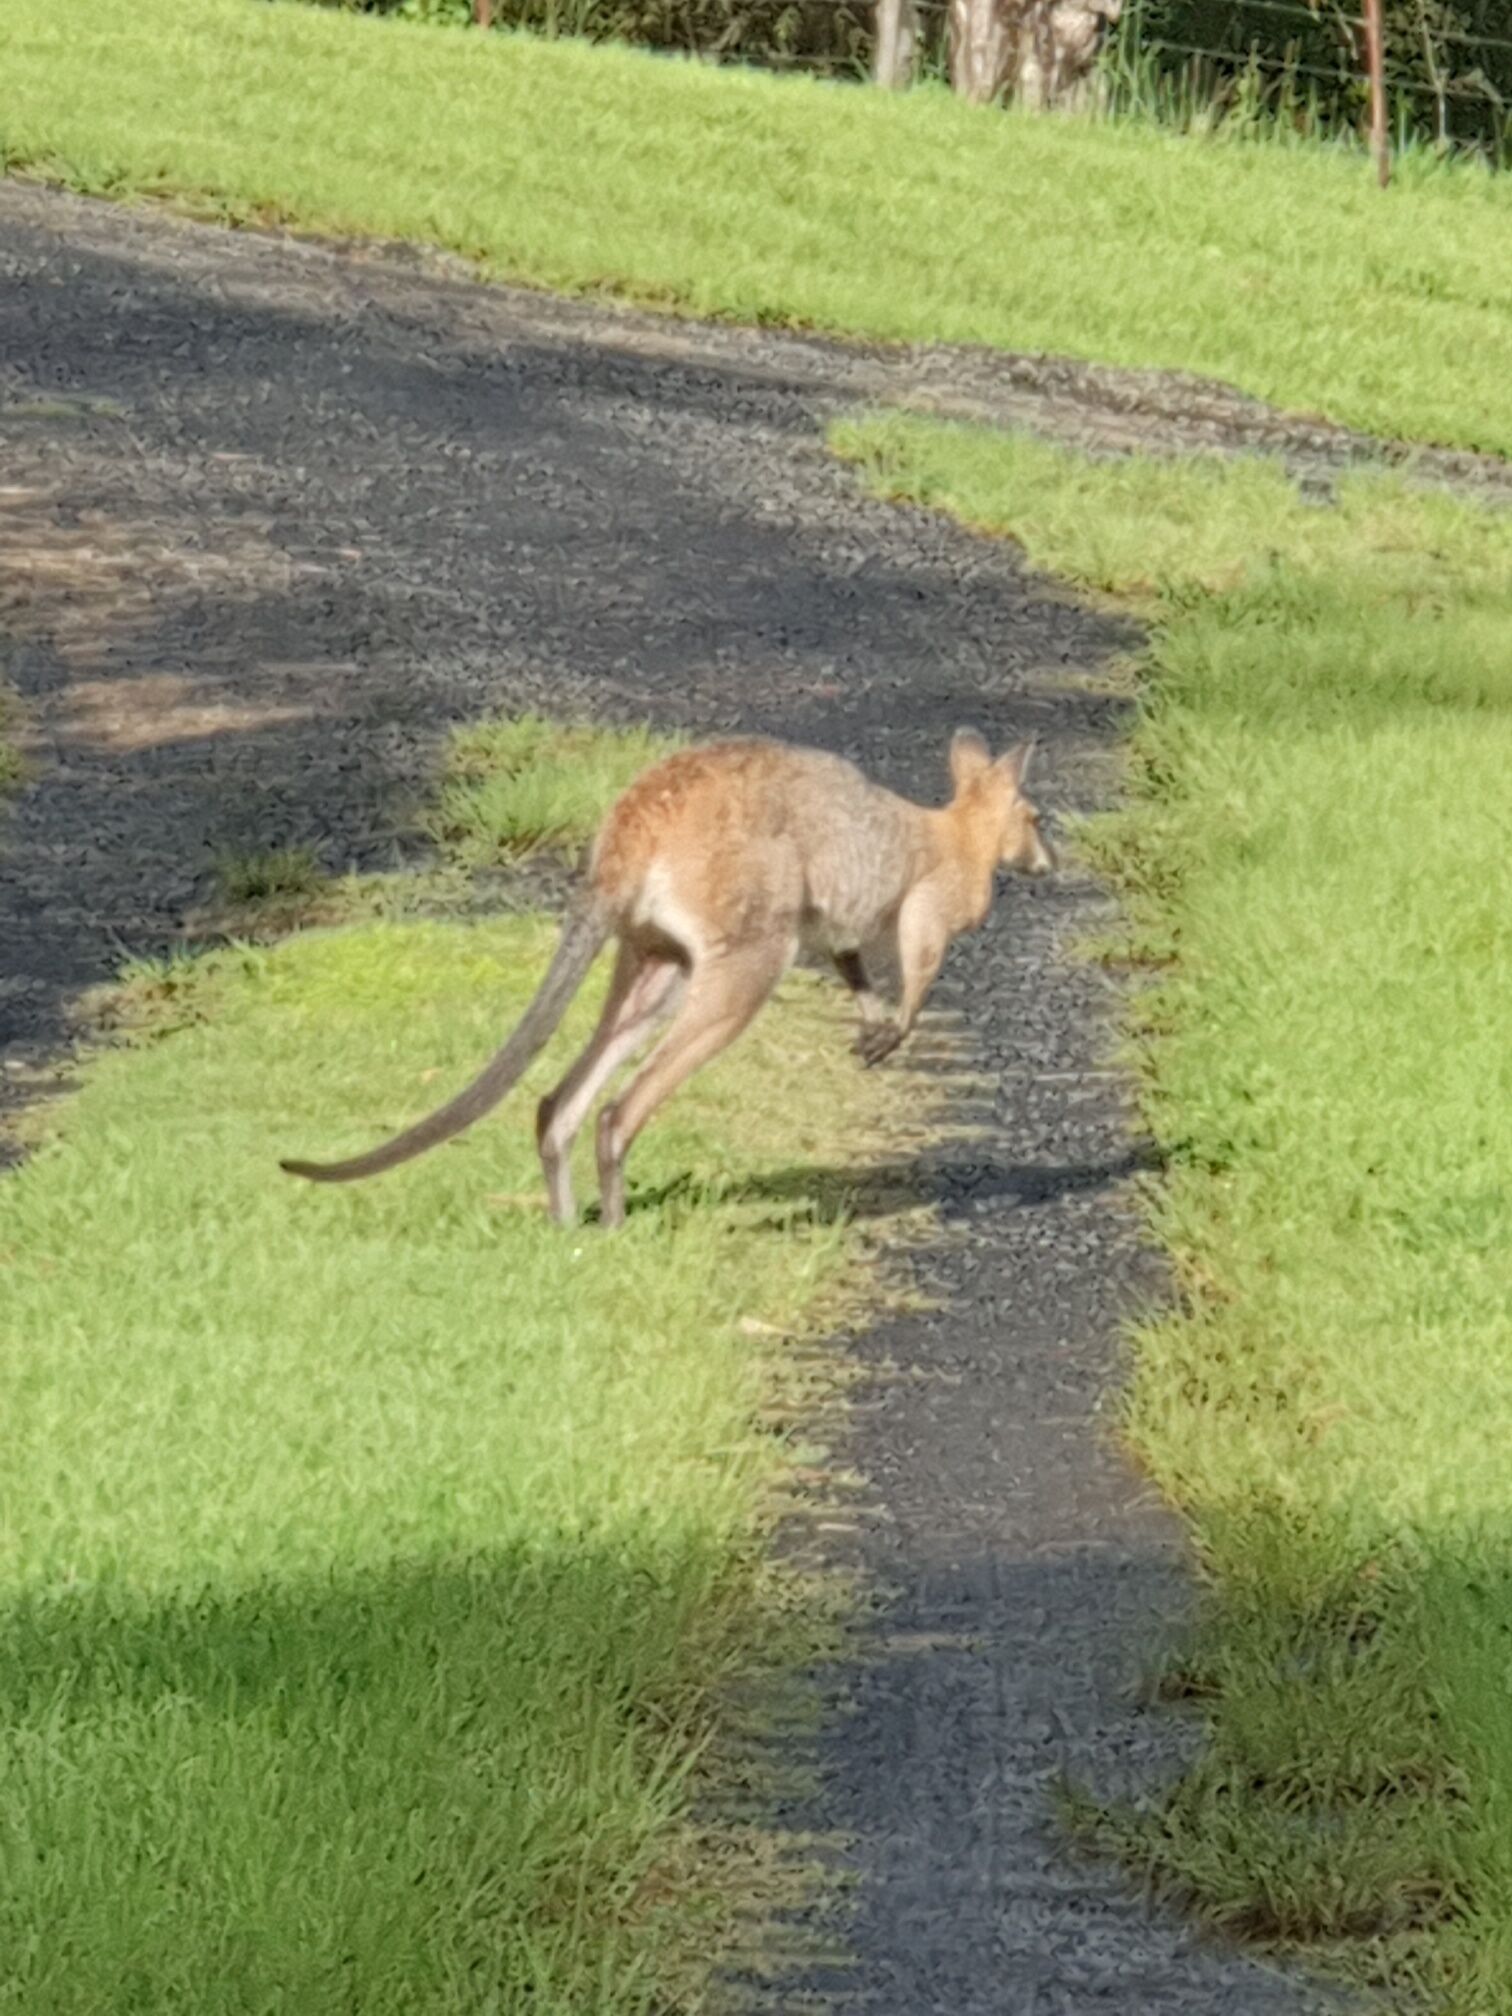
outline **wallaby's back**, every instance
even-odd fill
[[[660,762],[629,787],[607,816],[595,847],[591,874],[595,890],[610,912],[633,917],[650,883],[709,921],[736,932],[753,907],[821,920],[846,939],[886,911],[919,869],[922,846],[918,809],[865,777],[853,763],[829,753],[744,738],[679,752]]]

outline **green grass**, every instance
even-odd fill
[[[555,932],[535,918],[477,924],[389,919],[135,969],[99,1007],[118,1034],[68,1102],[31,1117],[34,1157],[7,1181],[0,1247],[6,1482],[0,1565],[0,2006],[40,2016],[99,2012],[537,2011],[549,2016],[659,2016],[707,2007],[711,1971],[750,1940],[780,1858],[762,1832],[762,1725],[833,1622],[836,1595],[769,1565],[763,1538],[813,1454],[794,1438],[830,1374],[801,1339],[876,1291],[843,1208],[846,1174],[927,1112],[935,1095],[855,1070],[840,993],[799,977],[741,1044],[675,1101],[637,1147],[627,1229],[562,1234],[544,1221],[530,1104],[587,1031],[602,975],[501,1117],[388,1181],[330,1192],[290,1183],[276,1159],[365,1145],[436,1102],[489,1054],[544,970]]]
[[[681,1101],[638,1150],[633,1214],[625,1236],[561,1235],[544,1222],[525,1094],[493,1125],[392,1181],[336,1194],[295,1186],[276,1169],[279,1153],[354,1147],[423,1108],[483,1058],[540,973],[553,934],[538,923],[382,926],[233,950],[132,983],[156,1001],[150,1041],[98,1059],[50,1145],[8,1182],[3,1251],[7,1516],[0,1537],[1,2001],[26,2012],[518,2009],[622,2013],[702,2006],[699,1952],[727,1933],[719,1882],[692,1858],[688,1776],[720,1729],[719,1688],[803,1640],[759,1558],[760,1506],[787,1466],[782,1443],[754,1425],[782,1382],[746,1330],[802,1326],[854,1276],[854,1241],[804,1186],[803,1163],[866,1152],[868,1080],[846,1055],[838,996],[808,985]]]
[[[1328,510],[1300,502],[1280,470],[1259,464],[1088,463],[1030,442],[893,420],[840,427],[834,440],[882,494],[922,501],[1024,543],[1038,564],[1135,605],[1153,628],[1133,755],[1134,804],[1088,836],[1122,883],[1130,910],[1128,951],[1146,970],[1131,1037],[1149,1122],[1169,1161],[1149,1205],[1182,1287],[1178,1307],[1141,1328],[1128,1422],[1134,1450],[1189,1516],[1209,1591],[1201,1630],[1164,1685],[1207,1713],[1212,1738],[1197,1768],[1154,1811],[1104,1821],[1124,1852],[1233,1930],[1309,1945],[1332,1961],[1427,1988],[1433,2007],[1489,2015],[1512,2008],[1512,1263],[1512,912],[1505,895],[1512,827],[1512,517],[1357,477]]]
[[[479,866],[520,860],[544,848],[565,852],[579,851],[592,837],[605,809],[643,769],[677,745],[646,730],[604,730],[588,724],[563,724],[531,714],[468,725],[452,736],[436,808],[428,823],[433,834],[461,865]]]
[[[1512,182],[1470,168],[1413,164],[1383,197],[1362,161],[1334,151],[1198,144],[1148,128],[972,111],[934,88],[900,98],[802,78],[762,76],[575,43],[469,35],[250,0],[8,0],[0,15],[0,160],[96,193],[169,195],[217,214],[434,242],[477,259],[487,270],[558,288],[610,291],[699,312],[906,339],[969,341],[1215,374],[1263,397],[1385,433],[1503,451],[1512,449],[1512,399],[1505,362],[1512,323]]]

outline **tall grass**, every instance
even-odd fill
[[[1148,128],[978,111],[933,88],[900,97],[569,43],[429,32],[409,24],[252,0],[10,1],[0,11],[0,160],[96,193],[170,195],[217,214],[430,241],[475,257],[486,270],[546,286],[617,293],[689,311],[913,340],[973,342],[1209,373],[1271,400],[1393,435],[1504,451],[1512,448],[1512,401],[1505,361],[1512,306],[1512,183],[1466,168],[1418,164],[1383,198],[1358,160],[1325,152],[1203,147]]]
[[[1149,1211],[1179,1273],[1179,1306],[1141,1330],[1128,1429],[1140,1456],[1189,1516],[1210,1594],[1201,1631],[1166,1686],[1203,1706],[1212,1740],[1198,1768],[1149,1814],[1105,1823],[1126,1854],[1230,1928],[1308,1946],[1356,1970],[1425,1988],[1437,2009],[1512,2011],[1512,1720],[1507,1713],[1512,1617],[1512,1340],[1512,913],[1505,899],[1512,747],[1512,518],[1360,476],[1326,509],[1302,502],[1276,467],[1211,463],[1095,464],[1028,442],[896,421],[845,426],[836,439],[875,486],[1021,540],[1038,563],[1135,604],[1153,630],[1134,758],[1135,804],[1089,837],[1122,882],[1131,911],[1128,955],[1147,969],[1131,1036],[1149,1121],[1168,1159]]]
[[[1368,99],[1359,44],[1359,8],[1342,0],[1327,0],[1311,9],[1278,7],[1266,0],[1130,0],[1106,42],[1098,63],[1101,109],[1109,116],[1151,121],[1179,132],[1305,146],[1321,144],[1358,153],[1364,144]],[[1463,153],[1503,167],[1512,153],[1507,87],[1512,78],[1512,39],[1483,6],[1422,5],[1420,0],[1385,0],[1386,77],[1394,151],[1412,161]]]

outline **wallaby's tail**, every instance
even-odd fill
[[[582,983],[608,933],[603,923],[593,914],[581,914],[566,924],[548,971],[518,1026],[475,1080],[448,1103],[386,1143],[360,1156],[330,1165],[285,1159],[280,1165],[286,1172],[321,1182],[349,1181],[383,1172],[461,1132],[497,1104],[514,1085],[550,1037]]]

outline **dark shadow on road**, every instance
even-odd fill
[[[940,1155],[924,1150],[918,1157],[880,1164],[795,1165],[751,1178],[733,1176],[712,1185],[684,1177],[658,1186],[630,1187],[629,1211],[654,1211],[679,1200],[737,1204],[760,1202],[794,1207],[799,1218],[817,1223],[887,1218],[928,1205],[938,1206],[946,1219],[1000,1204],[1027,1208],[1074,1194],[1095,1193],[1120,1185],[1133,1176],[1163,1166],[1154,1144],[1137,1144],[1105,1160],[1065,1165],[1017,1163],[966,1150]]]

